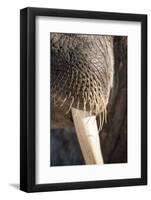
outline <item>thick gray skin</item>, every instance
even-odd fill
[[[51,104],[52,116],[51,116],[53,128],[58,128],[69,127],[73,126],[72,117],[70,111],[71,107],[77,108],[82,110],[86,110],[91,114],[100,115],[101,113],[106,111],[106,108],[108,104],[111,89],[113,85],[114,65],[113,40],[112,36],[69,34],[51,33]]]

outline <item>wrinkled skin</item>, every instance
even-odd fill
[[[112,89],[107,89],[104,91],[110,91],[107,107],[107,123],[103,127],[100,133],[100,140],[102,148],[104,160],[105,163],[123,163],[127,162],[127,37],[117,36],[115,37],[109,37],[111,46],[110,45],[111,51],[110,55],[106,54],[105,48],[105,43],[104,43],[98,47],[105,52],[102,62],[103,62],[106,56],[106,62],[109,62],[108,57],[109,56],[113,55],[114,68],[112,73],[114,76]],[[51,85],[52,93],[51,104],[52,122],[53,126],[57,128],[66,127],[73,127],[71,112],[64,114],[69,107],[71,98],[66,101],[62,108],[58,105],[63,101],[59,99],[65,95],[65,89],[63,89],[57,93],[52,87],[55,80],[60,69],[64,69],[66,74],[67,70],[65,69],[70,67],[69,63],[65,64],[65,67],[61,68],[60,64],[58,72],[57,71],[58,66],[56,58],[60,57],[61,51],[58,55],[57,50],[61,48],[64,53],[61,59],[62,59],[60,63],[65,59],[64,55],[68,49],[72,52],[69,54],[79,55],[75,62],[78,63],[79,58],[81,59],[80,55],[81,50],[77,48],[79,54],[71,47],[70,48],[64,47],[64,43],[60,43],[59,39],[61,39],[61,34],[57,35],[51,33],[51,45],[54,46],[51,50],[51,78],[52,76]],[[58,165],[65,165],[84,164],[84,161],[82,161],[82,155],[80,152],[79,154],[80,148],[75,137],[75,133],[74,129],[53,129],[51,136],[51,165],[55,166]],[[94,45],[88,50],[87,49],[87,54],[92,54],[92,58],[97,56],[100,58],[102,54],[98,55],[99,49],[97,48],[98,53],[93,53],[96,51]],[[64,77],[58,79],[55,83],[58,87],[56,88],[63,87],[63,83]],[[85,57],[83,52],[83,59],[86,59],[87,67],[94,66],[89,63],[88,55]],[[56,95],[57,101],[58,99],[57,106],[54,101],[53,95]],[[83,109],[83,101],[81,96],[80,104],[81,102],[80,109]],[[67,86],[67,92],[69,91],[70,79]],[[99,67],[99,70],[102,69],[100,65],[101,62],[97,62]],[[77,39],[82,43],[83,37]],[[104,64],[104,67],[112,67]],[[100,97],[100,109],[102,102]],[[89,106],[87,106],[86,110],[90,110]],[[108,70],[108,73],[112,72],[112,70]],[[95,75],[92,79],[97,79]],[[71,106],[76,107],[76,103]],[[95,109],[93,109],[92,113],[95,113]],[[76,69],[79,66],[74,65]],[[72,75],[67,77],[71,79]],[[95,68],[91,68],[92,72]],[[87,47],[88,42],[84,47]],[[101,82],[96,85],[98,85],[103,82],[99,81]],[[100,86],[103,87],[104,83]],[[109,83],[106,80],[105,83]],[[76,92],[72,93],[76,95]],[[71,35],[69,33],[68,37]],[[105,75],[106,78],[106,72]]]
[[[89,35],[75,34],[67,34],[51,33],[51,97],[52,119],[52,123],[53,127],[61,128],[73,126],[72,117],[70,111],[72,107],[82,110],[87,110],[91,116],[93,114],[97,116],[106,111],[109,100],[111,89],[113,87],[114,65],[113,38],[112,36]]]

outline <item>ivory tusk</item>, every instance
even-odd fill
[[[84,159],[86,164],[103,164],[103,158],[101,150],[100,142],[98,133],[98,129],[96,120],[96,116],[89,116],[89,113],[85,111],[82,111],[78,109],[72,108],[72,114],[75,127],[78,139],[81,149]]]

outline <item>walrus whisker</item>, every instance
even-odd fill
[[[72,101],[71,102],[68,110],[67,110],[65,114],[68,114],[69,113],[74,102],[74,97],[72,97]]]
[[[67,99],[67,97],[65,97],[64,100],[63,100],[61,105],[59,106],[62,107],[63,106]]]

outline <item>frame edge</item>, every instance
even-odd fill
[[[27,191],[27,147],[27,10],[26,8],[21,10],[20,11],[20,190]]]

